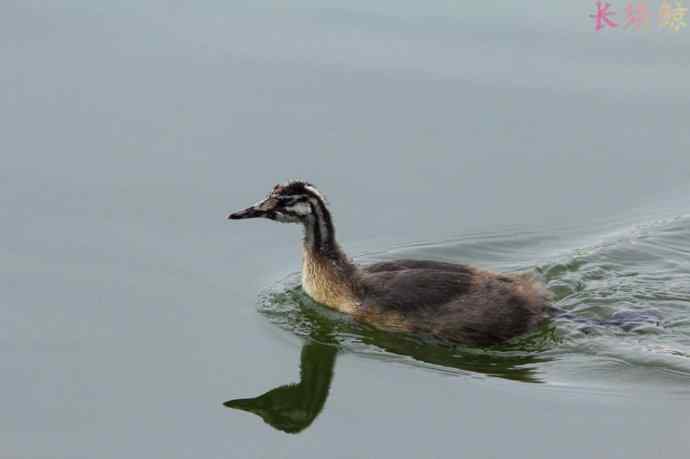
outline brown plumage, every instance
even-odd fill
[[[229,215],[229,219],[238,219],[262,217],[282,222],[303,224],[305,229],[302,285],[306,293],[316,301],[381,329],[429,335],[460,343],[485,345],[501,343],[532,330],[544,321],[550,294],[536,279],[524,274],[497,274],[464,265],[424,260],[394,260],[361,267],[352,263],[336,243],[333,223],[323,196],[310,183],[295,181],[282,185],[277,185],[266,199],[252,207]]]

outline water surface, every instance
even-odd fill
[[[589,18],[595,6],[586,2],[501,2],[352,2],[329,5],[304,0],[293,2],[211,2],[203,5],[161,2],[4,2],[0,8],[2,121],[0,309],[1,457],[23,458],[160,457],[532,457],[650,457],[686,457],[690,447],[690,323],[689,270],[690,71],[686,63],[690,30],[595,33]],[[297,176],[313,181],[330,199],[341,245],[361,263],[406,256],[469,263],[500,271],[530,271],[542,276],[567,314],[533,336],[499,349],[454,348],[368,329],[313,304],[298,288],[299,229],[267,222],[225,222],[225,212],[256,202],[276,183]],[[626,326],[605,325],[621,318]]]

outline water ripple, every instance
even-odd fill
[[[503,232],[470,234],[441,241],[422,241],[394,246],[388,251],[365,251],[357,260],[367,262],[404,257],[425,258],[480,264],[504,271],[527,270],[540,275],[555,295],[555,305],[563,313],[539,332],[499,348],[479,349],[447,346],[418,337],[380,332],[315,304],[299,287],[299,276],[295,272],[262,293],[259,309],[279,326],[303,337],[322,342],[368,357],[418,366],[449,374],[500,377],[523,381],[559,384],[594,384],[615,387],[661,380],[684,387],[690,383],[690,224],[690,216],[682,215],[609,230],[595,236],[578,237],[574,228],[539,232],[510,229]]]

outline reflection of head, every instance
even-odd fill
[[[303,346],[301,357],[301,379],[299,383],[286,385],[278,387],[254,398],[232,400],[223,404],[228,407],[253,413],[259,416],[267,423],[277,429],[289,433],[298,433],[308,427],[320,413],[326,401],[332,380],[337,348],[313,342]]]
[[[545,361],[545,357],[526,349],[534,347],[539,350],[541,341],[549,342],[549,329],[544,330],[521,345],[517,345],[522,351],[505,353],[486,350],[461,348],[441,342],[421,340],[419,337],[364,328],[349,322],[339,322],[329,315],[328,309],[315,303],[297,288],[271,298],[277,304],[289,304],[296,308],[292,311],[299,314],[297,322],[308,325],[309,341],[302,347],[300,366],[301,374],[300,383],[280,386],[255,398],[237,399],[223,403],[228,407],[256,414],[274,428],[289,433],[299,433],[311,425],[324,407],[334,373],[335,362],[339,344],[335,329],[336,324],[338,332],[357,336],[360,343],[394,355],[412,357],[415,361],[451,371],[481,373],[491,376],[532,383],[542,382],[535,364]]]

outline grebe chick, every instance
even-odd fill
[[[432,261],[406,259],[377,263],[366,266],[355,265],[345,254],[336,242],[334,225],[323,195],[312,184],[301,181],[292,181],[285,184],[276,185],[265,199],[250,207],[228,215],[228,219],[266,218],[284,223],[298,223],[304,226],[302,288],[313,300],[380,329],[428,335],[463,344],[488,345],[501,343],[532,330],[545,321],[550,294],[538,281],[525,274],[498,274],[465,265]]]

